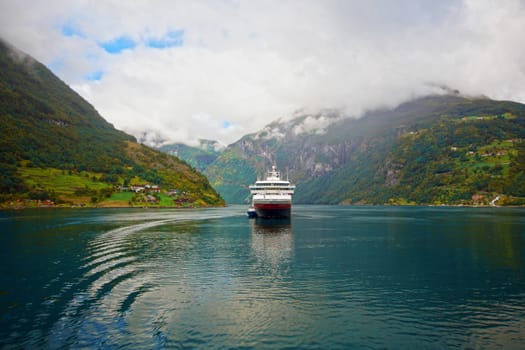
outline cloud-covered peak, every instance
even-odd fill
[[[360,116],[368,110],[383,107],[393,107],[406,100],[436,91],[428,82],[456,88],[466,95],[485,95],[491,98],[525,101],[525,46],[520,45],[525,29],[525,2],[518,0],[499,2],[470,0],[420,1],[313,1],[233,1],[73,2],[69,1],[35,2],[28,0],[8,0],[0,2],[0,30],[5,38],[44,63],[88,100],[115,126],[138,135],[145,130],[153,131],[171,142],[194,142],[200,138],[217,139],[229,144],[245,134],[260,130],[277,116],[290,115],[299,109],[312,116],[297,127],[296,132],[321,132],[330,118],[313,117],[318,111],[331,107],[349,116]],[[267,135],[279,135],[278,130],[271,129]]]
[[[292,130],[295,135],[304,134],[324,134],[327,127],[340,119],[340,116],[332,113],[328,114],[321,113],[316,115],[308,115],[301,118],[299,122],[295,124]]]

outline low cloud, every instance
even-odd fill
[[[525,102],[525,47],[521,44],[525,26],[525,2],[518,0],[499,2],[479,0],[451,1],[322,1],[169,1],[131,2],[109,1],[90,3],[64,1],[36,2],[25,0],[8,0],[0,3],[0,36],[43,62],[95,106],[100,113],[117,127],[139,136],[150,132],[149,139],[194,143],[199,139],[216,139],[229,144],[245,134],[255,132],[279,117],[292,115],[298,109],[314,114],[325,108],[341,109],[345,115],[359,116],[368,109],[394,106],[408,99],[436,91],[436,86],[445,85],[467,94]],[[304,125],[315,129],[320,120]]]
[[[317,134],[322,134],[326,132],[326,128],[333,123],[339,119],[337,118],[331,117],[323,115],[319,115],[317,116],[308,116],[304,118],[304,120],[293,128],[293,132],[297,135],[302,134],[306,134],[310,133]]]

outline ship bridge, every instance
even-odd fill
[[[276,168],[275,166],[272,166],[272,169],[268,171],[268,175],[266,180],[258,180],[254,185],[248,186],[252,194],[257,195],[257,194],[264,195],[278,194],[291,196],[294,192],[296,186],[292,184],[287,180],[281,180],[280,172]]]

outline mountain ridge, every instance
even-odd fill
[[[395,108],[370,111],[360,118],[352,119],[340,113],[303,115],[290,120],[270,123],[259,132],[247,135],[228,147],[204,172],[226,201],[233,203],[245,202],[250,197],[246,186],[273,164],[286,171],[298,186],[294,200],[299,203],[336,204],[431,204],[468,205],[487,204],[498,195],[501,199],[500,204],[522,204],[523,146],[525,135],[525,105],[510,101],[496,101],[483,97],[465,97],[456,93],[425,96],[399,105]],[[495,156],[485,156],[491,151]]]
[[[205,177],[178,159],[138,144],[134,137],[116,129],[97,112],[95,108],[40,63],[4,41],[0,40],[0,132],[2,136],[0,143],[0,200],[5,207],[36,206],[43,202],[53,205],[109,206],[197,206],[224,205],[222,199],[212,188]],[[161,189],[159,193],[135,193],[129,191],[130,185],[157,186]]]

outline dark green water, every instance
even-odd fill
[[[295,206],[291,222],[261,222],[245,218],[245,207],[197,210],[47,210],[0,212],[0,348],[122,348],[139,349],[180,348],[257,349],[261,348],[334,349],[442,349],[446,348],[523,349],[525,345],[525,214],[524,209],[475,208],[347,207]]]

